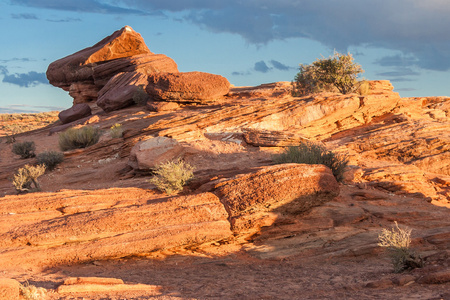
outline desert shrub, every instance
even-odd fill
[[[356,93],[362,96],[365,96],[369,94],[370,88],[369,82],[365,80],[364,80],[360,82],[359,86],[356,91]]]
[[[40,165],[34,166],[30,165],[26,165],[22,168],[19,168],[17,172],[14,176],[12,182],[18,192],[29,192],[35,190],[40,190],[40,187],[37,178],[45,173],[45,165]],[[34,185],[34,189],[32,188],[32,184]]]
[[[43,288],[39,288],[33,285],[30,285],[28,282],[23,285],[21,283],[19,286],[20,293],[24,299],[29,300],[40,300],[45,299],[47,291]]]
[[[81,148],[85,148],[89,146],[93,145],[99,141],[101,133],[99,129],[91,126],[85,126],[77,129],[71,128],[67,130],[59,135],[59,145],[61,150],[64,151]]]
[[[153,184],[161,191],[163,191],[170,195],[178,192],[182,190],[184,185],[191,179],[193,178],[193,167],[187,163],[179,159],[167,162],[156,167],[154,171],[154,176],[148,181]]]
[[[121,124],[117,123],[110,127],[110,133],[112,138],[121,138],[123,135],[123,128]]]
[[[22,158],[24,159],[34,157],[35,155],[34,150],[35,152],[35,143],[32,141],[26,141],[22,142],[18,142],[13,144],[12,151],[13,153],[18,155]]]
[[[360,84],[356,78],[359,74],[364,72],[360,65],[355,63],[351,54],[342,54],[335,52],[334,55],[328,58],[319,59],[309,65],[301,64],[299,68],[300,72],[296,76],[293,83],[294,85],[293,94],[296,96],[323,91],[330,91],[335,87],[341,94],[347,94],[356,91]]]
[[[47,170],[52,170],[60,163],[64,160],[64,154],[60,152],[54,151],[45,151],[47,152],[39,153],[36,158],[38,163],[39,164],[43,164],[45,165]]]
[[[144,85],[140,84],[142,85],[139,85],[134,93],[132,98],[135,103],[139,105],[145,105],[149,98],[149,96],[145,90],[144,87]]]
[[[326,149],[324,146],[310,142],[303,142],[298,146],[294,146],[286,148],[285,151],[273,157],[274,162],[279,164],[288,163],[320,164],[322,164],[330,168],[337,181],[342,181],[343,177],[344,171],[348,163],[348,160],[346,156],[338,154]]]
[[[381,233],[378,237],[379,242],[378,245],[384,247],[388,249],[394,269],[394,272],[398,273],[410,269],[419,268],[423,266],[423,262],[421,257],[414,252],[410,247],[411,238],[410,240],[411,233],[411,229],[403,229],[398,226],[397,222],[394,223],[396,227],[389,230],[384,228]]]

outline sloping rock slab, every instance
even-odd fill
[[[182,196],[165,199],[150,200],[148,204],[106,209],[97,211],[73,214],[22,226],[17,226],[1,235],[0,263],[11,267],[18,264],[29,265],[52,265],[122,257],[144,254],[159,250],[186,245],[193,245],[209,241],[224,239],[231,235],[227,212],[216,196],[210,193],[204,193],[190,196]]]
[[[251,129],[247,128],[242,130],[244,139],[246,143],[254,146],[271,147],[275,147],[298,146],[300,143],[309,141],[309,139],[301,135],[292,132],[282,131],[273,131],[265,130]]]
[[[274,213],[276,216],[302,213],[333,199],[339,195],[339,185],[328,167],[321,165],[291,164],[281,164],[262,168],[254,173],[241,174],[229,179],[218,182],[212,188],[225,206],[230,215],[234,231],[242,231],[263,225],[269,225]]]
[[[146,90],[149,95],[155,100],[160,101],[191,102],[199,102],[197,103],[208,102],[221,98],[229,92],[230,84],[227,79],[219,75],[200,72],[188,72],[186,73],[162,73],[149,75],[149,81]]]

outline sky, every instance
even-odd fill
[[[93,45],[115,31],[127,25],[139,32],[152,52],[165,54],[175,60],[181,72],[200,71],[222,75],[236,86],[250,86],[279,81],[292,81],[297,73],[299,64],[309,64],[318,59],[332,55],[335,51],[352,54],[365,71],[361,76],[368,80],[390,80],[401,97],[450,96],[450,0],[218,0],[0,0],[0,23],[2,42],[0,49],[0,113],[16,113],[61,110],[71,107],[72,99],[67,92],[48,83],[45,73],[51,62]]]

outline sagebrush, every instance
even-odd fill
[[[59,145],[61,150],[64,151],[81,148],[85,148],[92,145],[96,144],[99,140],[101,135],[100,129],[90,126],[85,126],[80,128],[74,129],[76,128],[71,128],[59,134]]]
[[[40,165],[34,166],[26,164],[23,168],[19,168],[13,178],[12,182],[14,186],[18,192],[25,192],[38,191],[40,190],[40,186],[37,179],[45,173],[45,165]],[[31,186],[34,185],[34,188]]]
[[[398,273],[403,271],[422,267],[423,265],[423,261],[421,257],[417,255],[415,251],[410,248],[411,238],[411,229],[403,229],[399,227],[397,222],[395,222],[395,226],[391,230],[383,229],[381,233],[378,237],[378,244],[380,247],[384,247],[388,249],[394,269],[394,272]]]
[[[311,142],[303,142],[299,145],[286,148],[285,151],[273,157],[274,162],[278,164],[289,163],[318,164],[324,165],[330,168],[337,181],[342,181],[344,172],[348,164],[348,158],[344,155],[338,154],[325,148],[324,146]]]
[[[35,157],[35,149],[36,151],[35,143],[32,141],[25,141],[23,142],[18,142],[14,143],[12,147],[12,151],[13,153],[18,155],[22,158],[24,159],[28,158]]]
[[[299,96],[324,91],[333,91],[334,88],[341,93],[346,94],[354,92],[358,89],[361,83],[357,79],[358,75],[364,72],[360,65],[355,63],[351,54],[343,54],[335,52],[334,55],[328,58],[319,59],[309,65],[304,64],[300,64],[299,71],[300,71],[296,76],[293,83],[294,87],[293,92],[294,96]]]
[[[154,176],[148,181],[153,184],[161,191],[163,191],[170,195],[179,192],[183,190],[183,186],[191,179],[194,177],[193,172],[194,168],[192,166],[180,159],[170,161],[162,164],[156,167],[154,171]]]
[[[36,157],[38,165],[39,164],[43,164],[45,165],[47,170],[52,170],[59,164],[64,160],[64,155],[62,152],[54,151],[48,151],[40,153],[36,156]]]

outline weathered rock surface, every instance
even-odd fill
[[[129,164],[133,169],[143,171],[147,171],[153,169],[157,166],[180,157],[184,154],[184,149],[182,145],[175,140],[170,138],[164,137],[155,137],[140,142],[135,145],[131,151]]]
[[[286,164],[261,168],[258,172],[238,175],[234,178],[221,180],[212,187],[214,191],[224,204],[231,217],[233,228],[237,233],[260,226],[262,221],[266,227],[266,221],[271,218],[266,213],[281,215],[302,213],[333,199],[339,194],[339,186],[330,169],[322,165]]]
[[[71,108],[61,111],[58,115],[59,118],[63,124],[71,123],[71,122],[87,117],[91,115],[91,109],[89,105],[85,103],[80,103],[78,104],[74,104]]]
[[[168,73],[150,74],[148,78],[148,84],[146,88],[147,92],[153,100],[162,101],[190,102],[207,103],[217,99],[221,98],[229,92],[230,84],[227,79],[219,75],[200,72],[188,72],[186,73]]]
[[[11,229],[1,235],[2,257],[25,264],[36,265],[50,265],[81,262],[96,259],[103,259],[148,253],[158,250],[185,245],[193,245],[228,238],[231,234],[227,212],[216,196],[210,193],[197,194],[199,195],[173,197],[162,201],[158,200],[131,206],[121,205],[117,207],[64,215],[46,220],[30,222],[17,220]]]
[[[180,108],[180,106],[178,103],[174,102],[154,101],[149,101],[146,103],[146,107],[149,111],[156,112],[163,112],[172,111],[176,110]]]
[[[74,99],[74,104],[87,102],[97,100],[98,93],[115,74],[122,72],[132,72],[138,70],[146,73],[159,72],[178,72],[177,65],[173,60],[162,54],[153,54],[145,44],[141,36],[128,26],[125,27],[115,32],[93,46],[82,50],[54,62],[49,65],[47,72],[47,77],[52,85],[59,87],[69,92]]]
[[[11,300],[19,300],[19,282],[15,280],[7,278],[0,278],[0,299]]]

